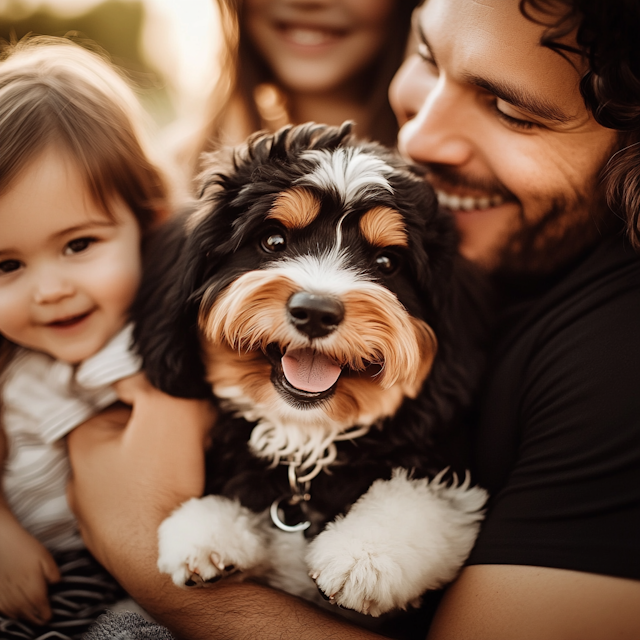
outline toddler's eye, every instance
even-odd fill
[[[64,252],[65,255],[71,255],[85,251],[92,244],[96,241],[95,238],[88,237],[85,237],[72,240],[66,245]]]
[[[16,271],[21,267],[21,263],[17,260],[7,260],[0,262],[0,274],[7,274]]]

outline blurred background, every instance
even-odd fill
[[[113,62],[125,69],[135,84],[140,87],[140,98],[155,122],[158,133],[165,130],[179,119],[183,122],[198,116],[218,74],[216,59],[219,36],[219,23],[214,0],[0,0],[0,38],[11,41],[30,33],[57,36],[71,35],[81,43],[84,38],[94,42],[108,52]]]

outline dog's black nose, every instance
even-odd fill
[[[333,297],[302,292],[298,292],[289,299],[287,307],[290,322],[300,331],[311,338],[316,338],[328,335],[335,330],[344,318],[344,309],[342,303]]]

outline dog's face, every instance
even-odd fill
[[[431,367],[438,346],[433,321],[437,314],[436,272],[445,270],[455,244],[448,219],[437,212],[434,196],[421,177],[376,144],[359,145],[346,139],[349,130],[307,125],[254,139],[236,156],[232,169],[213,168],[204,178],[200,207],[188,222],[188,278],[181,285],[197,309],[197,323],[207,378],[217,396],[248,419],[303,426],[323,424],[335,433],[355,425],[367,426],[395,412],[404,398],[416,396]]]

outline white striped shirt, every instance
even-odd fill
[[[130,352],[131,326],[127,326],[96,354],[76,366],[59,361],[45,354],[20,348],[3,375],[2,394],[2,420],[7,442],[7,454],[2,481],[4,494],[11,509],[22,525],[48,548],[53,551],[81,548],[83,544],[66,498],[66,486],[70,471],[64,438],[71,430],[116,401],[117,395],[112,385],[116,381],[134,374],[140,370],[140,359]]]

